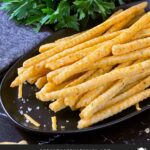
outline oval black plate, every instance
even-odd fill
[[[36,132],[48,134],[50,133],[53,134],[58,134],[75,133],[91,131],[106,128],[126,120],[143,112],[149,109],[150,109],[150,102],[149,100],[145,100],[145,101],[141,103],[142,110],[139,112],[136,111],[135,107],[132,107],[126,110],[119,114],[94,125],[90,127],[83,129],[77,129],[77,121],[79,120],[78,111],[72,112],[69,108],[61,111],[57,113],[56,114],[49,110],[48,108],[48,104],[43,103],[39,101],[35,98],[35,93],[37,90],[35,86],[32,86],[28,84],[24,84],[23,89],[23,99],[21,100],[17,98],[18,90],[18,88],[10,88],[10,84],[14,79],[17,75],[17,68],[21,66],[24,60],[33,56],[36,54],[40,45],[46,43],[51,42],[57,39],[68,35],[73,34],[73,32],[68,30],[66,31],[67,30],[58,32],[51,37],[50,37],[36,47],[29,53],[24,56],[12,66],[3,79],[1,85],[1,102],[4,109],[7,114],[14,123],[20,127],[26,130]],[[27,122],[26,121],[22,114],[27,113],[40,123],[41,123],[41,127],[39,128],[35,127],[35,126]],[[53,116],[56,115],[58,123],[58,130],[56,131],[52,131],[51,124],[51,116]],[[61,129],[61,126],[65,126],[65,129]]]

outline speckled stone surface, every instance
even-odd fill
[[[11,64],[21,56],[30,50],[37,44],[40,42],[45,38],[50,35],[50,32],[45,32],[47,31],[37,33],[32,30],[32,28],[16,25],[13,21],[9,20],[9,17],[2,11],[0,11],[0,73],[6,69]]]

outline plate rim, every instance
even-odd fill
[[[16,64],[17,66],[20,62],[20,66],[24,58],[28,56],[29,55],[36,53],[36,50],[32,50],[34,51],[30,51],[17,60],[10,68],[5,75],[2,80],[0,86],[0,102],[2,106],[2,107],[9,118],[13,122],[19,127],[25,130],[33,132],[48,134],[68,134],[88,132],[102,129],[113,126],[114,125],[118,124],[124,121],[132,118],[133,117],[138,115],[139,114],[140,114],[145,111],[150,109],[150,105],[145,106],[140,112],[136,111],[129,114],[123,117],[113,121],[106,123],[105,123],[102,125],[97,125],[89,127],[82,129],[70,130],[54,131],[44,131],[43,129],[43,131],[36,129],[30,128],[21,124],[15,120],[11,114],[9,113],[5,107],[4,103],[2,102],[4,101],[2,91],[3,91],[4,83],[7,82],[7,77],[12,70],[14,70],[15,67],[16,69]],[[51,39],[52,36],[49,36],[49,37],[42,41],[43,44],[47,39]],[[35,47],[39,47],[37,46],[41,44],[39,44]]]
[[[81,133],[85,133],[89,132],[103,129],[108,128],[123,122],[132,118],[150,109],[150,105],[149,104],[143,108],[142,109],[141,111],[135,111],[131,113],[116,120],[106,123],[103,124],[105,125],[97,125],[89,127],[82,129],[71,130],[53,131],[52,130],[46,131],[40,131],[37,129],[30,128],[21,124],[14,119],[12,115],[10,115],[8,111],[6,109],[3,102],[2,93],[4,84],[7,80],[7,77],[12,70],[13,70],[16,65],[22,61],[22,59],[23,59],[29,55],[33,55],[36,51],[37,47],[38,47],[42,44],[44,44],[49,40],[53,41],[53,37],[58,36],[56,35],[61,34],[61,32],[71,31],[73,30],[68,30],[64,29],[54,33],[46,38],[34,47],[30,49],[32,49],[32,50],[27,52],[27,53],[22,56],[17,60],[16,61],[8,70],[2,79],[0,85],[0,102],[2,106],[3,110],[4,110],[8,117],[15,125],[21,129],[25,130],[25,131],[37,133],[46,134],[68,134]],[[127,7],[132,6],[135,4],[142,2],[142,0],[141,1],[135,2],[133,2],[125,6],[126,5],[122,5],[121,7],[118,8],[123,8]],[[144,1],[148,1],[149,2],[148,0],[144,0]],[[34,49],[35,47],[35,51]],[[150,3],[149,4],[150,6]]]

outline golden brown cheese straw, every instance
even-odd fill
[[[72,79],[71,81],[68,81],[60,85],[57,85],[52,82],[50,82],[46,83],[42,89],[40,91],[36,93],[36,97],[40,100],[42,100],[42,97],[45,96],[43,95],[52,91],[59,90],[66,87],[67,85],[71,83]],[[50,99],[47,101],[53,101],[56,99]]]
[[[49,58],[48,57],[47,63],[51,63],[51,62],[61,58],[68,55],[79,51],[84,49],[95,45],[99,43],[106,42],[104,41],[110,40],[115,37],[119,35],[122,31],[117,31],[119,32],[115,32],[110,34],[100,36],[92,39],[88,41],[82,43],[71,48],[65,50],[59,53],[58,53],[55,55]]]
[[[109,87],[113,84],[111,83],[106,84],[108,85],[104,85],[97,88],[89,92],[88,92],[80,98],[79,102],[76,104],[76,108],[79,108],[84,107],[91,103],[94,99],[100,95],[105,91],[109,88],[107,87]]]
[[[51,117],[52,125],[52,130],[55,131],[57,130],[57,121],[56,116],[52,116],[54,117]]]
[[[47,63],[51,63],[51,62],[61,58],[65,56],[75,52],[83,49],[94,45],[100,43],[104,42],[105,41],[110,40],[119,35],[124,31],[126,30],[120,30],[122,31],[118,31],[110,34],[105,34],[101,36],[97,37],[86,42],[80,44],[72,48],[66,50],[51,57],[47,60]],[[150,29],[145,29],[136,34],[133,39],[138,39],[150,36]]]
[[[17,69],[17,71],[18,75],[19,75],[25,71],[25,68],[21,67]]]
[[[64,99],[57,99],[56,101],[52,102],[49,106],[49,107],[52,111],[57,112],[67,107],[64,102]]]
[[[142,101],[147,98],[150,97],[150,89],[148,89],[135,95],[116,104],[101,111],[95,114],[91,118],[87,119],[83,119],[78,122],[78,128],[84,128],[96,123],[103,120],[115,115],[132,106],[141,101]]]
[[[38,78],[35,84],[38,89],[40,89],[47,83],[47,79],[46,76],[42,76],[44,77],[40,77],[39,80]]]
[[[150,47],[147,48],[146,48],[136,51],[130,52],[130,53],[118,56],[112,56],[101,59],[100,61],[95,63],[95,64],[92,65],[96,67],[94,68],[98,67],[96,68],[103,67],[109,65],[115,65],[120,63],[124,63],[128,61],[131,61],[144,58],[149,58],[150,56]]]
[[[106,33],[108,33],[106,34],[110,33],[121,30],[122,29],[125,27],[126,27],[126,26],[136,15],[143,14],[144,10],[140,10],[139,12],[131,14],[128,18],[121,20],[119,20],[121,21],[111,27]]]
[[[47,74],[47,80],[50,82],[52,82],[52,78],[53,78],[58,74],[64,70],[64,69],[68,67],[69,66],[65,66],[63,67],[58,69],[50,72]],[[88,67],[84,70],[81,71],[81,73],[87,71],[89,71],[97,69],[97,66],[92,66],[94,67]]]
[[[121,78],[137,74],[137,73],[141,73],[147,70],[148,67],[150,67],[150,60],[148,60],[128,67],[117,69],[105,74],[90,80],[76,86],[72,87],[71,87],[57,91],[45,94],[43,98],[41,99],[46,100],[60,98],[62,98],[70,96],[79,95],[91,90],[98,87],[99,85],[103,85],[109,82],[114,81]]]
[[[68,41],[67,42],[67,43],[65,42],[59,46],[57,46],[49,51],[46,52],[27,60],[27,61],[24,62],[23,66],[25,67],[30,66],[39,62],[51,56],[68,48],[72,47],[76,45],[84,42],[104,33],[108,28],[119,21],[128,17],[129,16],[133,13],[135,13],[142,9],[143,9],[147,6],[147,2],[143,2],[143,3],[137,5],[130,8],[115,16],[110,19],[107,20],[101,24],[83,33]]]
[[[131,96],[133,96],[133,95],[143,91],[144,90],[150,86],[150,76],[148,77],[140,82],[141,83],[138,83],[130,89],[123,93],[117,96],[108,102],[105,106],[105,107],[115,104],[115,103],[123,100]],[[150,72],[146,72],[149,73],[150,73]]]
[[[62,71],[62,70],[66,68],[66,67],[66,66],[53,71],[50,71],[47,75],[47,79],[50,83],[52,80],[52,78]]]
[[[110,67],[106,67],[102,69],[96,70],[92,70],[85,73],[76,79],[72,80],[74,81],[64,83],[64,84],[58,86],[51,82],[48,83],[41,89],[42,90],[36,93],[36,97],[40,100],[45,101],[43,98],[46,93],[57,90],[62,89],[63,87],[65,88],[77,85],[77,84],[81,84],[83,82],[87,80],[89,80],[95,77],[105,73],[111,70],[112,66],[108,66]],[[71,106],[71,103],[70,105],[67,97],[67,105]],[[50,100],[45,100],[48,101],[52,101],[55,99],[48,99]],[[76,98],[73,103],[76,103],[76,100],[79,100]],[[57,88],[60,86],[62,88]]]
[[[139,20],[145,13],[145,10],[142,11],[144,12],[140,12],[142,13],[138,15],[129,22],[126,27],[128,28],[129,27]]]
[[[135,64],[148,60],[148,58],[142,58],[137,60],[132,64]]]
[[[37,91],[36,96],[39,100],[41,96],[42,98],[43,94],[44,93],[54,91],[57,87],[54,83],[50,82],[46,83],[42,89],[38,92]],[[55,101],[53,99],[50,101]]]
[[[78,96],[74,96],[66,97],[64,100],[66,106],[70,106],[72,109],[73,105],[74,107],[76,103],[79,99],[80,95]]]
[[[93,90],[88,92],[81,97],[79,101],[76,105],[76,108],[79,108],[87,106],[87,105],[100,95],[113,84],[115,83],[113,82],[111,82],[106,85],[101,86]],[[111,70],[112,68],[112,66],[104,68],[106,69],[106,70],[102,72],[101,73],[102,69],[99,69],[95,74],[94,72],[94,76],[93,74],[89,79],[91,79],[98,76],[103,74]],[[133,62],[127,62],[129,63],[124,63],[119,65],[116,67],[114,68],[117,69],[122,68],[126,66],[128,66]]]
[[[18,85],[23,83],[27,80],[31,78],[39,75],[42,76],[46,74],[48,74],[46,73],[50,71],[42,66],[44,65],[43,62],[40,63],[40,64],[33,66],[32,66],[28,68],[21,74],[17,77],[16,78],[11,84],[11,87],[19,86]]]
[[[50,106],[55,112],[60,110],[66,107],[66,106],[70,106],[70,107],[74,106],[76,102],[78,99],[78,97],[74,98],[76,97],[67,97],[67,99],[66,97],[64,101],[64,99],[59,99],[51,104],[50,105]],[[83,82],[91,75],[96,71],[94,69],[93,71],[89,71],[84,74],[78,78],[74,80],[65,86],[66,87],[64,88],[69,87],[79,84]],[[62,107],[61,105],[62,103]]]
[[[122,55],[136,50],[148,47],[150,46],[150,37],[146,38],[145,38],[133,41],[128,43],[122,44],[114,45],[112,48],[113,55]]]
[[[65,88],[67,87],[74,86],[83,82],[91,79],[98,76],[103,74],[111,70],[112,66],[104,68],[94,71],[96,70],[93,71],[90,71],[86,73],[82,76],[77,79],[66,86]],[[65,103],[67,106],[74,107],[74,105],[78,102],[76,101],[80,101],[79,100],[82,95],[78,95],[80,96],[66,97],[65,99]]]
[[[22,98],[22,92],[23,84],[20,84],[18,88],[18,99]]]
[[[55,69],[50,66],[53,66],[53,62],[56,66],[58,65],[59,68],[61,66],[65,64],[62,64],[62,60],[65,60],[64,62],[67,60],[66,64],[69,64],[74,62],[78,60],[79,58],[83,58],[82,57],[84,54],[85,56],[84,51],[81,52],[82,55],[79,54],[78,55],[78,51],[75,53],[70,53],[75,51],[74,50],[81,46],[81,48],[83,44],[84,46],[84,43],[83,43],[79,45],[77,45],[77,46],[70,49],[68,49],[51,57],[47,60],[47,62],[46,67],[50,69]],[[101,36],[91,40],[92,41],[89,41],[85,42],[85,46],[89,46],[87,45],[91,42],[95,43],[93,42],[97,43],[97,41],[102,42],[108,40],[109,40],[114,37],[116,37],[116,35],[118,35],[122,32],[124,31],[122,30],[123,31],[114,32],[114,33]],[[150,29],[145,29],[143,30],[136,35],[133,39],[138,39],[150,36]],[[72,57],[71,58],[71,60],[67,58]],[[68,56],[64,57],[63,56],[67,55]],[[77,55],[78,57],[74,57]],[[82,56],[80,57],[79,56],[79,55]],[[60,58],[60,59],[57,58],[61,57]],[[62,56],[64,58],[61,58]],[[61,64],[57,64],[58,63],[59,63]],[[92,43],[91,45],[93,45]]]
[[[41,46],[40,45],[39,52],[42,53],[55,47],[57,45],[54,43],[47,43],[49,44],[45,44]]]
[[[123,13],[123,9],[120,9],[116,11],[107,19],[109,19],[121,13],[122,11]]]
[[[56,40],[55,43],[66,42],[66,40],[71,39],[77,36],[83,32],[79,32],[81,33],[77,33],[63,38]]]
[[[125,20],[121,20],[120,23],[116,24],[109,29],[106,33],[107,34],[117,31],[118,31],[124,28],[130,20],[130,18],[129,18]]]
[[[133,64],[133,61],[129,61],[127,62],[119,64],[117,67],[114,68],[117,69],[122,68],[130,65]]]
[[[146,28],[148,29],[143,29],[143,30],[137,33],[138,34],[134,36],[133,39],[134,40],[148,37],[150,36],[150,28]]]
[[[56,84],[60,84],[61,83],[73,75],[79,72],[88,66],[89,66],[94,62],[95,62],[99,59],[103,57],[108,56],[111,52],[111,50],[112,46],[116,44],[128,42],[135,34],[143,28],[143,26],[149,22],[150,22],[150,12],[146,14],[139,20],[127,30],[125,31],[121,34],[115,38],[107,42],[101,46],[92,53],[75,63],[71,65],[66,69],[58,75],[57,76],[53,78],[53,80]]]
[[[89,71],[82,75],[78,78],[74,80],[68,84],[63,88],[65,88],[69,87],[74,86],[83,82],[87,80],[87,78],[91,76],[95,71],[96,70],[91,70],[93,71]],[[79,99],[78,95],[77,97],[69,97],[65,98],[65,100],[61,99],[60,98],[61,102],[63,102],[65,106],[68,106],[73,107],[78,99]],[[57,105],[59,106],[57,101],[56,104],[54,102],[54,105]],[[56,108],[57,110],[57,107]]]
[[[119,95],[120,95],[125,92],[127,91],[136,85],[140,82],[140,81],[141,80],[137,81],[128,85],[122,90],[120,92],[116,97]]]
[[[35,83],[38,79],[40,76],[38,75],[39,76],[32,77],[28,79],[27,78],[27,82],[31,84],[31,85]]]
[[[46,64],[46,68],[48,68],[52,70],[55,70],[63,66],[65,66],[73,63],[86,56],[93,51],[99,46],[99,44],[94,46],[93,46],[89,48],[84,49],[74,53],[68,55],[62,58],[58,59],[57,60]]]
[[[96,70],[92,70],[90,71],[89,71],[85,73],[78,78],[74,80],[67,85],[66,84],[65,88],[69,87],[74,86],[83,82],[87,80]]]
[[[34,126],[39,127],[40,127],[40,124],[28,115],[26,114],[24,114],[24,116],[28,121],[29,119],[30,123],[32,123]]]
[[[133,83],[146,76],[147,75],[147,71],[145,75],[145,73],[139,74],[135,76],[134,77],[133,79],[129,77],[123,79],[118,81],[109,89],[104,93],[97,98],[93,101],[86,107],[83,110],[80,114],[80,117],[83,118],[89,118],[95,113],[100,110],[102,110],[107,104],[108,106],[109,101],[111,101],[111,99],[115,96],[127,85],[131,83]]]
[[[66,42],[72,38],[73,38],[78,35],[82,33],[78,33],[76,34],[75,34],[71,36],[66,37],[56,40],[55,42],[42,45],[39,49],[39,52],[42,53],[47,51],[59,45],[64,42]]]
[[[102,68],[98,68],[96,72],[91,75],[88,79],[89,80],[93,79],[94,78],[104,74],[112,70],[113,66],[109,66]]]

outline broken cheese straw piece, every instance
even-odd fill
[[[8,145],[6,144],[12,145],[18,144],[22,145],[20,144],[24,145],[22,144],[28,144],[27,141],[23,140],[17,143],[18,142],[0,142],[0,145]]]
[[[118,69],[117,69],[105,74],[90,80],[76,86],[71,87],[57,91],[52,92],[44,94],[41,100],[45,101],[49,101],[51,99],[64,98],[70,96],[74,96],[82,94],[95,88],[99,87],[99,85],[107,84],[108,83],[112,81],[114,81],[121,78],[133,75],[144,72],[145,71],[150,67],[150,60],[148,60],[137,64],[131,65],[131,66]]]
[[[64,102],[64,99],[57,99],[57,100],[50,104],[49,107],[50,109],[56,113],[57,112],[67,107]]]
[[[107,20],[101,24],[83,33],[68,41],[60,45],[62,46],[57,46],[49,51],[46,52],[38,55],[27,60],[23,63],[23,66],[26,67],[30,66],[39,62],[51,56],[68,48],[72,47],[76,45],[84,42],[104,33],[108,28],[116,23],[121,20],[126,18],[132,14],[133,13],[135,13],[142,9],[144,9],[148,4],[147,2],[143,2],[126,10],[119,14],[115,16],[110,19]]]
[[[121,112],[126,109],[147,98],[150,97],[150,89],[146,89],[148,90],[145,90],[131,97],[120,102],[118,102],[118,103],[103,110],[98,112],[91,117],[92,118],[86,119],[81,119],[78,123],[78,128],[81,129],[79,128],[84,128],[96,123],[103,120],[108,118]]]
[[[29,122],[31,123],[37,127],[40,127],[40,124],[28,115],[26,114],[24,114],[24,116],[27,120],[31,121]]]
[[[22,92],[23,84],[20,84],[18,88],[18,99],[22,98]]]
[[[52,123],[52,130],[55,131],[57,130],[57,121],[56,116],[52,116],[54,117],[51,117]]]
[[[134,106],[136,106],[136,110],[139,111],[141,111],[141,109],[139,105],[139,103],[138,103]]]
[[[47,83],[47,79],[46,76],[42,76],[44,77],[41,77],[38,79],[37,80],[35,83],[35,84],[38,89],[40,89]]]

